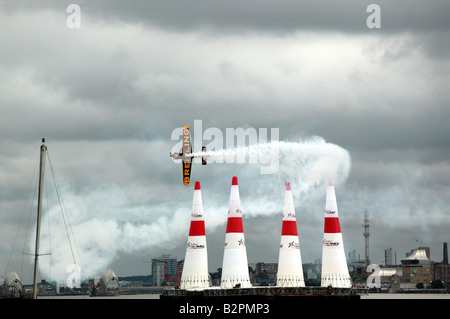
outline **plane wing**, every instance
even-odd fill
[[[182,142],[182,154],[184,155],[182,161],[183,185],[189,186],[192,166],[191,156],[190,158],[189,154],[193,152],[192,151],[192,144],[191,146],[189,127],[187,124],[183,129]]]
[[[170,156],[176,159],[182,159],[182,165],[183,185],[189,186],[192,167],[192,147],[189,129],[189,125],[185,125],[182,130],[182,149],[180,153],[170,153]],[[202,158],[202,164],[206,166],[206,158]],[[202,147],[202,152],[206,152],[206,147]]]

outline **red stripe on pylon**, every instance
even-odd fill
[[[243,227],[242,218],[240,217],[229,217],[227,221],[227,226],[226,233],[243,233]]]
[[[290,236],[298,236],[296,221],[283,221],[282,224],[282,237],[283,235]]]
[[[204,220],[199,220],[201,221],[191,221],[190,227],[189,236],[205,236],[205,227]]]
[[[326,217],[325,220],[324,233],[341,233],[340,225],[338,217]]]

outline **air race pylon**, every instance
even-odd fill
[[[232,184],[230,193],[230,197],[226,232],[221,279],[221,289],[227,289],[237,287],[243,287],[241,288],[251,287],[249,276],[248,264],[242,220],[242,213],[240,207],[240,200],[237,176],[232,178]]]
[[[305,285],[300,250],[295,211],[292,194],[290,183],[286,181],[285,186],[284,208],[283,211],[282,227],[277,276],[277,286],[288,287],[304,287]]]
[[[207,249],[205,231],[205,227],[200,182],[196,181],[195,185],[191,215],[191,220],[186,252],[180,285],[180,289],[187,289],[200,290],[210,287],[210,281],[208,269]]]
[[[348,288],[352,285],[348,270],[345,254],[342,235],[340,227],[338,212],[334,186],[331,180],[329,180],[327,188],[325,211],[324,231],[322,255],[321,287],[326,287],[330,286],[338,288]]]

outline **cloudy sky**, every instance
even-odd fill
[[[431,259],[442,261],[442,242],[449,242],[450,154],[450,32],[449,1],[259,1],[121,1],[117,0],[41,1],[0,1],[0,274],[24,268],[23,281],[31,281],[30,256],[22,256],[33,251],[37,164],[41,137],[45,137],[50,159],[63,201],[64,215],[70,227],[74,255],[79,254],[88,277],[110,268],[120,276],[149,274],[150,260],[164,253],[184,258],[194,188],[182,186],[181,169],[167,156],[178,143],[177,128],[190,124],[194,138],[206,145],[220,139],[206,133],[220,131],[225,149],[227,128],[267,129],[267,142],[271,142],[271,129],[279,129],[279,170],[272,174],[261,174],[262,163],[193,164],[192,179],[201,181],[206,220],[210,272],[221,266],[231,176],[238,175],[249,263],[278,261],[284,180],[292,181],[303,263],[320,258],[327,177],[334,179],[345,248],[364,258],[363,229],[364,210],[369,210],[371,222],[370,256],[373,263],[382,263],[385,249],[392,247],[397,253],[397,262],[418,244],[431,247]],[[63,279],[72,256],[49,168],[47,172],[41,250],[53,255],[41,257],[42,277]],[[368,28],[368,7],[372,2],[380,6],[380,28]],[[80,9],[80,27],[71,28],[75,18],[67,7],[74,2]],[[262,134],[258,134],[257,152],[267,151]]]

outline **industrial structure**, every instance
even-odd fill
[[[438,263],[434,265],[433,270],[433,275],[432,279],[435,280],[439,280],[445,283],[449,284],[450,282],[450,266],[448,260],[448,253],[447,242],[443,242],[443,259],[441,263]]]
[[[344,248],[343,239],[340,226],[335,191],[332,181],[330,180],[327,187],[325,210],[324,233],[322,251],[322,260],[321,283],[322,288],[330,286],[335,287],[349,288],[352,284],[347,265]]]
[[[180,289],[202,289],[210,287],[210,278],[208,270],[208,263],[204,216],[203,206],[201,192],[200,182],[196,180],[194,191],[189,234],[180,285]]]
[[[369,240],[370,234],[369,229],[370,225],[369,220],[369,213],[367,209],[366,209],[364,213],[364,225],[363,223],[364,233],[363,233],[365,240],[365,250],[364,269],[366,269],[371,264],[369,256]]]
[[[300,249],[294,205],[290,182],[285,182],[285,192],[283,213],[281,239],[278,264],[277,281],[277,286],[286,287],[305,287]]]
[[[428,285],[431,280],[431,262],[429,258],[429,247],[427,254],[427,249],[424,247],[419,247],[413,251],[411,255],[401,260],[402,266],[402,275],[401,282],[409,286],[408,288],[414,288],[420,283],[424,285]]]

